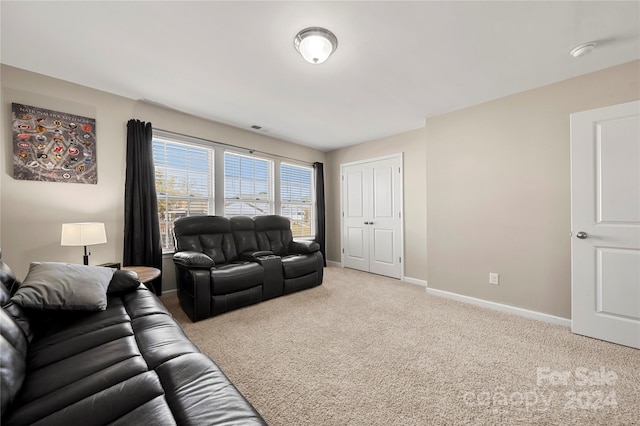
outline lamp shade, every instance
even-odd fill
[[[329,57],[337,48],[338,43],[335,35],[328,30],[318,27],[311,27],[303,30],[298,33],[294,40],[294,46],[306,61],[313,64],[320,64],[326,61]]]
[[[92,222],[86,222],[82,223],[66,223],[62,224],[61,243],[62,246],[83,246],[107,243],[105,227],[104,223]]]

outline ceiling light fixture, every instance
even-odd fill
[[[589,43],[584,43],[577,46],[570,51],[570,55],[574,57],[575,58],[581,57],[589,54],[594,50],[597,44],[596,42],[587,42]]]
[[[296,49],[307,62],[314,64],[320,64],[326,61],[329,57],[337,48],[338,42],[336,37],[333,33],[326,29],[318,27],[310,27],[299,32],[294,39],[294,44]]]

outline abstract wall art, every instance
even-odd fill
[[[14,178],[21,180],[97,184],[96,129],[96,119],[17,103],[12,103],[12,114]]]

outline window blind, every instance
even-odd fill
[[[225,152],[224,170],[225,201],[224,214],[229,217],[239,215],[254,216],[258,215],[273,214],[274,210],[274,194],[273,161],[256,157],[230,152]]]
[[[173,222],[180,217],[213,214],[214,208],[213,184],[214,180],[214,153],[213,149],[185,144],[173,140],[153,138],[153,151],[161,240],[164,252],[174,250]]]
[[[314,233],[313,191],[312,168],[285,163],[281,163],[280,170],[280,194],[281,210],[280,215],[288,217],[291,221],[293,237],[311,237]]]

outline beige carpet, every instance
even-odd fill
[[[270,425],[379,425],[528,424],[625,425],[640,424],[640,351],[572,334],[568,328],[527,319],[426,294],[424,288],[395,280],[351,270],[331,267],[325,270],[325,282],[321,286],[259,304],[196,323],[191,323],[179,307],[175,296],[162,298],[189,336],[202,350],[213,358]]]

